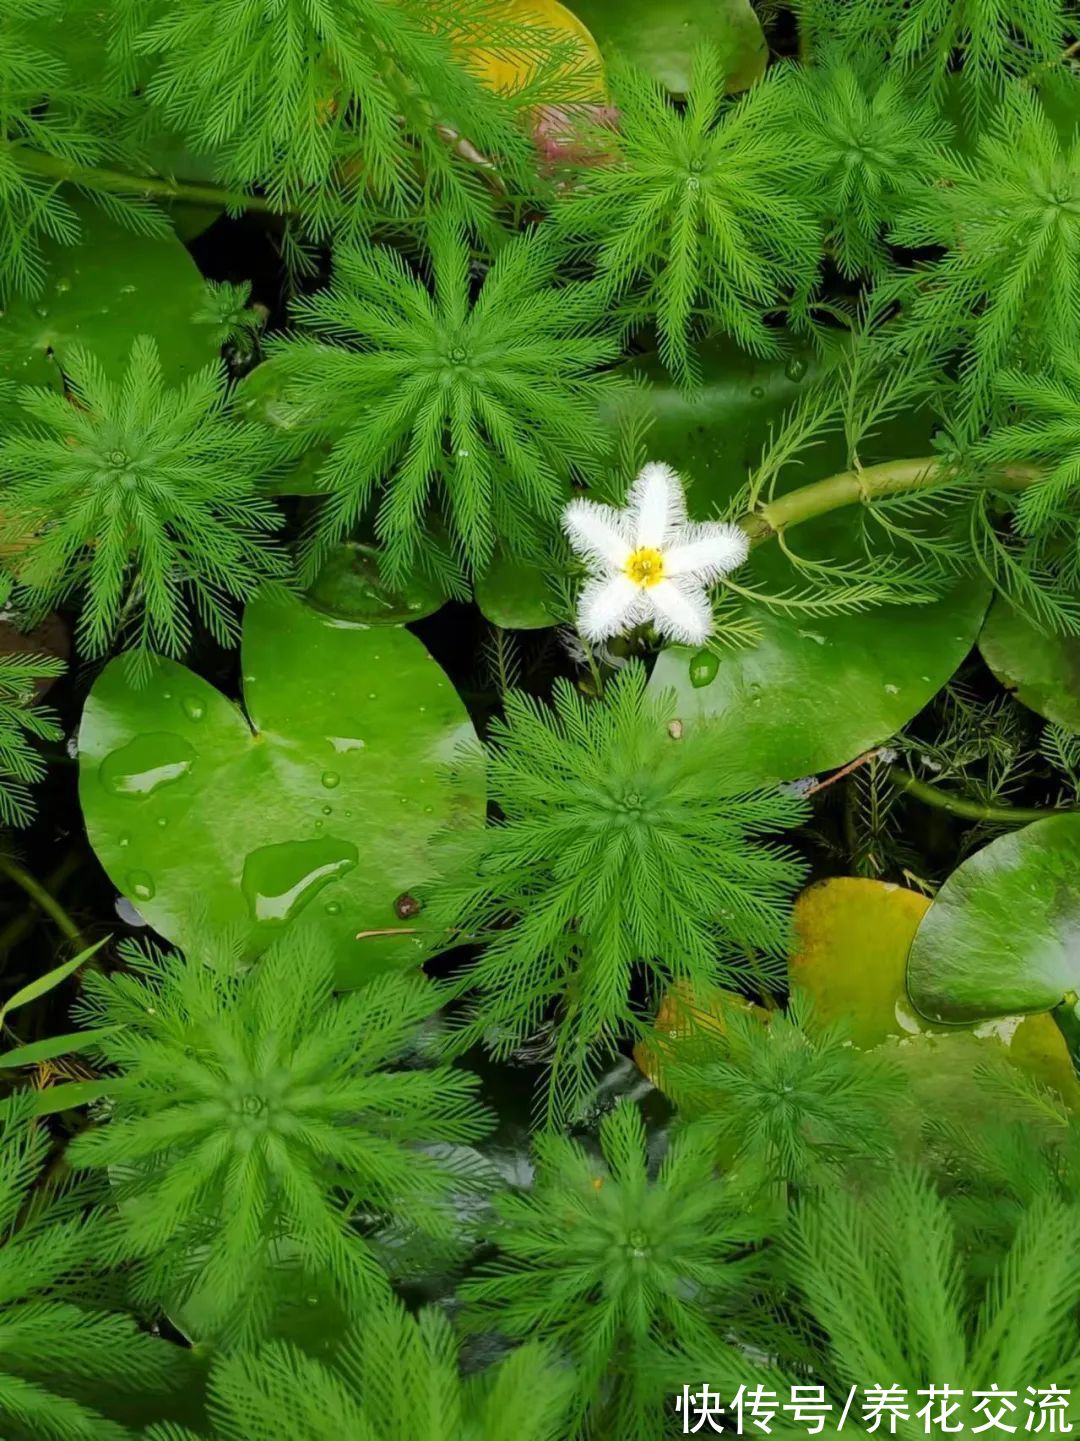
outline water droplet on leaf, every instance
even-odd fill
[[[321,783],[324,788],[333,789],[337,787],[340,783],[340,776],[337,772],[330,770],[325,770],[321,776]]]
[[[98,772],[101,785],[112,794],[125,797],[149,796],[163,786],[181,780],[192,767],[196,754],[192,746],[180,736],[164,732],[155,732],[138,736],[124,746],[106,756],[102,762]]]
[[[696,688],[702,688],[709,685],[716,677],[719,666],[719,658],[712,652],[708,650],[700,650],[691,659],[689,665],[689,676],[692,686]]]
[[[807,372],[807,363],[802,357],[792,356],[788,361],[785,367],[785,375],[790,381],[797,382],[802,380]]]
[[[289,842],[261,847],[249,854],[244,863],[241,885],[253,918],[261,922],[283,923],[289,921],[327,884],[353,868],[358,860],[358,849],[351,843],[332,837],[322,837],[309,840]]]
[[[765,388],[759,385],[754,385],[750,391],[751,397],[756,400],[761,400],[765,398]]]
[[[365,742],[362,738],[339,736],[328,736],[327,739],[335,751],[340,754],[347,753],[365,748]]]
[[[156,887],[152,876],[145,870],[137,869],[129,872],[126,877],[126,887],[137,901],[145,902],[153,899],[156,893]]]
[[[206,708],[204,703],[201,699],[192,696],[183,698],[181,705],[186,715],[193,721],[198,722],[205,716]]]

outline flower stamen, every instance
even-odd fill
[[[654,586],[664,578],[664,561],[662,553],[657,549],[649,547],[641,547],[633,552],[628,558],[625,565],[625,574],[637,585],[647,588]]]

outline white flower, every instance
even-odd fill
[[[668,465],[654,462],[644,466],[632,485],[626,507],[621,510],[589,500],[573,500],[563,511],[563,524],[573,548],[590,563],[595,575],[583,586],[578,609],[579,632],[588,640],[598,642],[649,621],[662,635],[685,644],[701,644],[712,630],[712,612],[708,594],[708,584],[742,564],[748,553],[748,535],[737,525],[722,523],[688,524],[682,481]]]

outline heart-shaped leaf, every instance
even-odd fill
[[[437,943],[424,939],[411,895],[434,871],[431,840],[445,826],[455,831],[485,822],[483,778],[469,766],[455,780],[447,773],[460,744],[476,734],[452,685],[418,639],[402,627],[372,628],[320,613],[290,597],[261,593],[245,611],[242,646],[245,712],[202,678],[175,662],[158,660],[148,683],[133,683],[125,660],[113,660],[93,685],[80,728],[80,796],[90,840],[111,879],[155,929],[182,948],[194,944],[202,926],[240,926],[253,950],[263,949],[300,911],[324,924],[338,945],[340,982],[354,986],[385,965],[416,960]],[[358,932],[392,931],[356,940]]]
[[[107,371],[123,373],[134,337],[143,332],[156,335],[167,380],[174,386],[220,355],[213,326],[196,320],[204,301],[205,282],[187,250],[175,236],[153,237],[134,233],[113,221],[90,202],[72,202],[79,215],[82,242],[68,248],[46,240],[43,245],[48,274],[42,294],[33,300],[14,296],[3,318],[4,345],[0,350],[0,381],[58,387],[67,354],[76,342],[92,349]]]
[[[1043,634],[1001,598],[997,597],[991,606],[979,638],[979,648],[987,664],[999,681],[1025,705],[1047,719],[1071,730],[1080,732],[1080,638]]]
[[[595,36],[604,55],[618,55],[644,68],[675,95],[686,95],[694,48],[703,42],[713,43],[721,53],[729,94],[743,90],[759,79],[765,68],[769,50],[760,23],[749,0],[604,0],[574,0],[573,10]]]
[[[747,609],[759,633],[754,644],[719,656],[671,646],[659,657],[650,684],[676,690],[682,720],[705,714],[723,721],[726,749],[740,783],[751,786],[791,780],[837,766],[889,738],[921,710],[953,673],[975,641],[989,598],[988,584],[965,578],[932,603],[882,606],[862,613],[834,616],[782,613],[753,602]],[[633,367],[653,382],[635,400],[652,423],[648,436],[649,457],[672,464],[689,481],[688,502],[693,517],[704,520],[728,504],[744,485],[767,440],[815,367],[800,355],[778,363],[749,358],[730,345],[712,344],[701,351],[705,385],[694,395],[680,394],[653,360]],[[865,565],[856,508],[846,507],[799,526],[789,537],[790,547],[808,560]],[[930,440],[927,417],[908,414],[886,426],[861,450],[863,464],[925,454]],[[755,546],[748,566],[735,577],[775,594],[807,589],[806,579],[792,566],[775,540]],[[826,438],[780,476],[779,493],[846,469],[847,457],[842,440]]]
[[[908,958],[907,989],[917,1009],[931,1020],[952,1022],[1051,1009],[1069,993],[1080,991],[1080,814],[1061,814],[996,838],[961,864],[946,881],[918,929]]]

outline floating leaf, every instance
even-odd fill
[[[90,840],[111,879],[155,929],[182,948],[195,948],[203,925],[244,927],[252,950],[262,949],[301,911],[327,928],[337,945],[341,984],[357,984],[385,964],[422,958],[421,918],[404,923],[403,901],[432,873],[431,839],[445,825],[455,832],[484,822],[483,779],[473,770],[454,783],[446,773],[460,743],[476,736],[459,696],[421,642],[403,627],[370,627],[320,613],[291,597],[262,594],[245,611],[241,652],[246,713],[200,677],[175,662],[158,660],[146,684],[133,684],[124,660],[113,660],[93,685],[80,728],[80,795]],[[394,931],[356,941],[357,932]]]
[[[48,274],[41,295],[33,300],[14,296],[3,318],[4,345],[0,350],[0,382],[59,387],[66,356],[75,343],[90,347],[107,371],[124,371],[133,339],[142,332],[156,335],[167,381],[175,385],[220,355],[212,328],[194,320],[204,302],[205,283],[191,256],[175,236],[153,237],[137,234],[112,221],[97,206],[75,200],[82,236],[80,244],[71,248],[47,241],[43,245]],[[11,418],[12,410],[4,408],[4,418]]]
[[[754,602],[746,606],[760,637],[752,645],[722,654],[710,681],[701,651],[672,646],[659,657],[650,684],[677,691],[682,721],[704,714],[723,721],[726,749],[742,784],[753,786],[795,779],[838,766],[888,739],[922,709],[954,672],[975,641],[989,598],[988,584],[966,578],[931,603],[886,606],[843,616],[785,614]],[[693,518],[704,520],[730,504],[759,460],[768,436],[818,367],[802,355],[774,362],[746,357],[733,346],[713,343],[701,351],[705,383],[699,393],[682,395],[652,359],[629,368],[653,381],[634,401],[653,422],[648,435],[649,457],[672,464],[689,481],[688,502]],[[849,506],[799,526],[788,536],[790,547],[805,559],[866,565],[858,535],[859,513]],[[732,578],[776,594],[808,587],[774,540],[756,545],[749,563]],[[887,426],[862,448],[863,464],[926,453],[929,442],[927,418],[907,415]],[[844,470],[848,458],[840,437],[828,437],[780,477],[779,493]]]
[[[380,576],[377,547],[358,543],[345,543],[331,551],[308,595],[311,604],[322,610],[347,619],[382,625],[397,625],[419,620],[438,611],[447,600],[447,594],[432,581],[422,576],[414,576],[404,590],[390,589]]]
[[[908,956],[920,923],[932,907],[928,897],[896,885],[865,878],[837,877],[812,885],[798,897],[794,909],[796,947],[789,964],[789,980],[809,993],[821,1021],[843,1023],[855,1045],[868,1050],[884,1045],[907,1072],[921,1100],[933,1095],[948,1104],[951,1090],[977,1111],[984,1099],[975,1082],[975,1069],[997,1054],[1042,1084],[1052,1086],[1072,1105],[1080,1110],[1080,1092],[1064,1037],[1049,1014],[1005,1016],[961,1026],[941,1027],[919,1015],[908,998],[904,981]]]
[[[767,1025],[770,1012],[737,993],[716,986],[695,994],[685,983],[678,983],[663,996],[654,1024],[655,1035],[671,1043],[690,1037],[712,1034],[722,1038],[727,1032],[726,1016],[733,1010],[752,1013]],[[645,1076],[658,1088],[663,1089],[662,1065],[667,1046],[659,1043],[660,1054],[647,1042],[639,1042],[634,1049],[634,1060]]]
[[[1048,720],[1080,733],[1080,638],[1043,634],[999,596],[991,606],[979,638],[979,648],[987,664],[999,681],[1025,705]]]
[[[499,550],[486,572],[475,581],[475,599],[482,613],[491,623],[505,629],[524,630],[542,629],[557,624],[560,618],[558,600],[550,585],[548,572],[537,565],[522,561]]]
[[[907,985],[914,1004],[924,1016],[937,1021],[964,1021],[1054,1008],[1070,993],[1080,992],[1080,814],[1065,814],[1047,818],[995,839],[962,863],[948,878],[919,927],[908,960]]]
[[[869,879],[838,877],[811,886],[798,897],[793,912],[796,946],[789,964],[789,980],[811,994],[817,1016],[826,1023],[843,1022],[854,1044],[868,1050],[891,1036],[915,1033],[925,1025],[906,1000],[904,977],[908,952],[919,923],[931,903],[925,896],[899,886]]]
[[[574,55],[570,70],[592,79],[590,90],[577,97],[581,101],[601,103],[606,99],[603,83],[603,64],[597,42],[579,16],[557,0],[501,0],[497,13],[498,21],[520,21],[523,27],[521,51],[515,54],[512,44],[503,44],[495,51],[485,51],[479,46],[460,47],[471,71],[487,86],[498,93],[513,94],[525,88],[536,74],[535,40],[530,41],[529,28],[538,29],[560,45],[572,46]]]
[[[679,97],[688,92],[691,60],[695,47],[705,41],[715,45],[722,56],[729,94],[748,88],[763,74],[768,56],[767,42],[750,0],[641,0],[575,0],[574,10],[596,38],[604,55],[618,55],[642,67]]]

